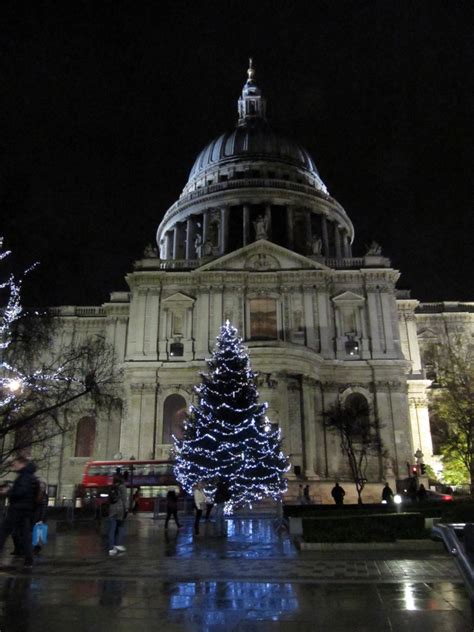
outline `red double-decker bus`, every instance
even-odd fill
[[[80,489],[80,495],[84,503],[92,502],[97,505],[107,502],[109,488],[112,484],[113,476],[116,472],[120,472],[125,479],[125,485],[133,491],[140,487],[140,495],[138,501],[138,511],[153,511],[155,498],[165,498],[168,491],[172,489],[181,494],[181,489],[173,473],[173,463],[169,461],[112,460],[110,461],[91,461],[86,464]]]

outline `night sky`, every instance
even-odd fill
[[[364,255],[365,245],[375,238],[402,274],[398,287],[411,288],[413,297],[423,300],[474,300],[472,287],[474,115],[474,4],[470,0],[290,1],[116,1],[22,2],[17,0],[0,4],[0,228],[19,268],[38,260],[41,265],[25,281],[24,295],[27,305],[98,304],[108,300],[110,291],[127,289],[123,279],[148,242],[153,242],[160,218],[182,191],[195,157],[206,143],[235,124],[237,99],[245,80],[248,56],[254,56],[258,82],[267,99],[268,118],[274,127],[309,149],[331,194],[344,206],[356,229],[354,256]]]

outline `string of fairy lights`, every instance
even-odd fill
[[[289,470],[289,463],[280,446],[281,438],[280,430],[272,424],[266,415],[268,404],[258,402],[259,395],[256,385],[256,375],[251,369],[248,353],[237,334],[237,329],[227,321],[221,328],[212,356],[207,362],[209,372],[201,375],[203,382],[194,388],[199,402],[190,406],[189,415],[185,423],[183,440],[174,437],[175,455],[175,476],[186,491],[191,492],[196,483],[203,482],[205,494],[212,495],[218,478],[225,482],[231,493],[231,499],[225,509],[230,512],[234,508],[268,497],[278,500],[288,487],[284,474]]]

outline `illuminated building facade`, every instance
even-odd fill
[[[221,324],[227,319],[237,327],[250,352],[252,366],[258,373],[260,397],[269,402],[269,419],[281,427],[285,454],[291,454],[290,493],[302,482],[310,484],[312,497],[327,501],[335,479],[349,480],[349,470],[336,437],[324,429],[323,415],[334,402],[367,403],[378,420],[386,456],[370,461],[365,499],[380,500],[381,481],[404,478],[418,448],[422,451],[425,462],[434,464],[426,392],[430,384],[423,363],[423,345],[441,335],[445,321],[452,331],[461,329],[472,336],[474,304],[420,304],[395,288],[399,275],[375,242],[363,257],[353,257],[354,226],[343,208],[328,192],[309,153],[298,144],[273,131],[266,119],[265,103],[251,65],[239,102],[236,128],[210,142],[198,155],[179,199],[167,211],[157,230],[157,248],[149,247],[126,278],[130,291],[112,293],[110,301],[100,307],[67,307],[56,310],[75,336],[101,332],[114,345],[123,368],[123,410],[114,417],[91,420],[88,412],[78,416],[78,431],[64,440],[61,449],[60,495],[70,496],[87,458],[104,459],[120,454],[138,459],[163,458],[169,454],[172,434],[178,432]],[[350,483],[345,490],[351,497]]]

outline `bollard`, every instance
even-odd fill
[[[466,523],[464,530],[464,548],[467,556],[470,562],[474,564],[474,523]]]

